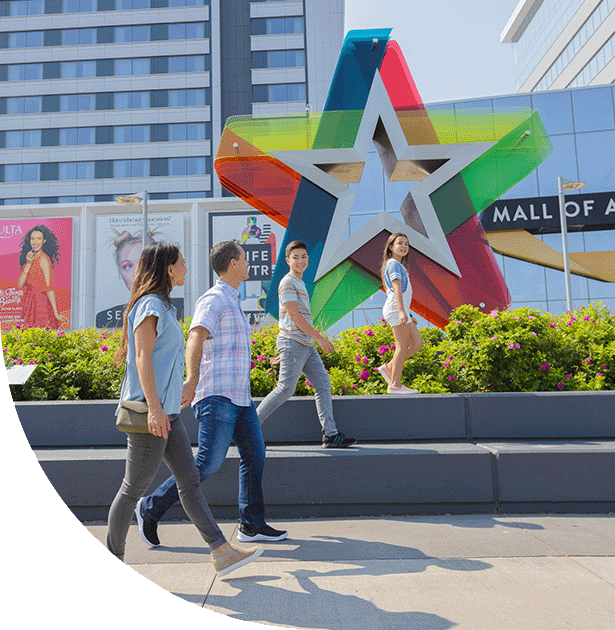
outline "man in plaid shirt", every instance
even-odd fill
[[[192,403],[199,424],[198,447],[196,462],[202,480],[217,471],[223,463],[232,439],[240,454],[239,481],[239,515],[240,525],[237,539],[242,542],[255,541],[278,541],[287,537],[287,532],[274,529],[265,523],[262,479],[265,457],[265,446],[257,413],[250,393],[251,329],[247,318],[241,309],[238,288],[242,281],[247,280],[249,264],[244,250],[236,241],[226,241],[216,245],[210,252],[210,264],[219,277],[218,282],[197,300],[186,347],[186,361],[187,375],[182,394],[182,408]],[[152,546],[160,545],[156,528],[163,515],[179,498],[175,479],[171,477],[150,495],[141,499],[135,509],[142,539]]]

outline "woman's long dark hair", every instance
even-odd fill
[[[173,286],[169,272],[169,266],[177,263],[180,251],[177,245],[164,241],[151,243],[143,250],[139,259],[129,301],[126,306],[124,312],[121,344],[114,357],[114,364],[119,367],[124,361],[127,355],[128,339],[128,317],[136,301],[145,295],[154,293],[162,295],[165,302],[171,307],[170,294]]]
[[[35,226],[29,230],[23,238],[21,244],[21,248],[19,260],[19,266],[23,267],[27,261],[26,257],[29,251],[31,251],[30,240],[31,234],[35,231],[41,232],[45,241],[42,247],[42,251],[50,258],[52,266],[55,264],[59,263],[60,257],[59,251],[60,249],[59,241],[55,235],[47,226],[41,224]]]
[[[407,239],[406,234],[398,232],[390,235],[388,239],[384,250],[380,273],[381,278],[386,291],[386,287],[384,281],[384,273],[387,262],[392,257],[392,253],[391,248],[393,244],[397,237],[403,237]],[[402,258],[401,262],[406,268],[409,252]]]

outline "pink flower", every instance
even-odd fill
[[[601,367],[604,371],[606,368],[607,367],[603,364],[601,364]]]
[[[551,323],[550,322],[549,327],[553,328],[556,327],[557,324],[555,323]]]
[[[550,364],[547,362],[540,367],[541,370],[546,372],[547,371],[550,369]]]
[[[454,357],[453,356],[449,356],[448,358],[449,362],[451,359],[452,361]]]
[[[396,346],[393,344],[391,344],[390,348],[391,350],[395,350]]]
[[[257,343],[256,340],[251,340],[251,344],[254,345]]]
[[[362,360],[363,363],[366,364],[368,363],[368,359],[367,357],[363,357]]]
[[[443,366],[448,367],[450,366],[450,362],[446,361],[448,362],[444,362],[443,365]]]
[[[560,382],[560,383],[557,384],[557,388],[560,389],[562,389],[564,386],[564,384]]]
[[[18,358],[17,361],[18,365],[22,365],[23,363],[22,359],[20,358]]]
[[[3,352],[7,352],[8,350],[8,348],[3,348]]]
[[[529,317],[528,315],[528,319],[530,320],[534,320],[535,318],[535,317],[530,315]]]
[[[451,375],[449,375],[448,378],[449,381],[453,381],[455,380],[455,376]]]
[[[360,355],[355,355],[355,362],[360,362],[361,360],[361,359]]]
[[[381,345],[378,350],[378,351],[381,356],[387,353],[389,349],[388,346],[384,345]]]
[[[588,358],[586,359],[585,360],[585,361],[588,365],[591,364],[591,360]]]
[[[565,377],[568,378],[572,378],[572,375],[570,374],[566,374]]]
[[[460,320],[456,320],[455,324],[456,323],[457,324],[461,324],[464,323]]]
[[[516,343],[515,346],[516,349],[520,349],[520,347],[521,347],[519,343]]]
[[[55,358],[54,357],[52,354],[48,354],[48,358],[51,359]]]
[[[370,336],[374,336],[374,334],[372,330],[370,329],[368,329],[365,331],[365,335]]]
[[[589,321],[590,320],[590,316],[585,316],[584,319],[585,321]]]
[[[355,339],[355,342],[360,342],[360,339],[357,337],[353,338]]]
[[[386,319],[385,318],[381,318],[380,321],[382,322],[386,322]]]
[[[363,380],[367,380],[369,377],[369,372],[367,369],[363,369],[361,373],[359,375],[359,379]]]
[[[603,376],[603,373],[599,372],[598,374],[597,372],[597,376]]]
[[[474,321],[473,324],[474,325],[476,325],[480,323],[478,321]]]
[[[536,332],[532,332],[531,335],[531,336],[536,337],[537,335],[537,333]]]
[[[309,380],[306,379],[306,384],[308,387],[312,387],[312,386]]]
[[[513,317],[514,320],[519,321],[519,318],[517,317]]]
[[[352,387],[353,389],[357,389],[358,385],[357,387],[357,384],[353,384]]]
[[[102,345],[100,349],[104,352],[108,351],[108,346],[104,345]]]
[[[493,337],[490,339],[494,341],[499,337],[497,335]]]
[[[493,310],[491,313],[491,315],[493,318],[497,318],[499,316],[497,310]]]
[[[250,370],[251,368],[252,370],[255,366],[255,364],[254,360],[251,360]]]
[[[267,360],[265,356],[259,355],[258,357],[257,355],[257,360],[260,361],[265,361]]]
[[[27,363],[30,365],[34,365],[36,364],[36,360],[31,360]]]
[[[511,343],[509,345],[508,343],[508,348],[510,349],[514,349],[514,345],[515,344]]]

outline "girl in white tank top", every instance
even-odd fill
[[[416,320],[409,311],[409,307],[412,296],[412,289],[406,266],[409,251],[410,247],[406,235],[396,232],[389,237],[384,251],[381,275],[387,296],[383,309],[383,316],[392,328],[395,340],[395,351],[391,361],[379,367],[379,371],[388,384],[387,392],[391,394],[415,394],[419,392],[402,385],[401,378],[405,361],[419,352],[423,345],[423,341],[418,330]]]

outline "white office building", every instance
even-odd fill
[[[151,200],[220,197],[225,194],[212,168],[223,124],[229,116],[247,114],[264,115],[322,109],[343,38],[343,0],[34,0],[0,0],[0,202],[2,206],[108,202],[119,195],[147,191]]]
[[[609,84],[615,82],[615,0],[520,0],[501,35],[502,43],[512,44],[513,49],[517,89],[518,92],[530,92]]]

